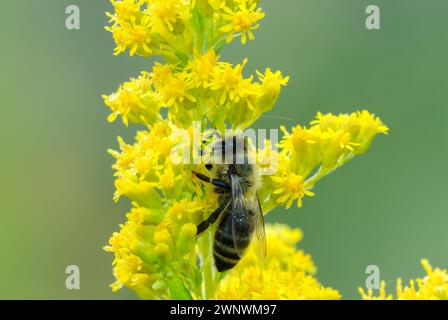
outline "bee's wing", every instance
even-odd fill
[[[243,190],[237,176],[235,175],[231,175],[232,205],[231,211],[232,219],[232,235],[234,247],[237,251],[242,251],[246,248],[240,242],[241,238],[249,237],[253,234],[250,229],[252,216],[249,211],[244,194]]]
[[[232,236],[234,244],[234,248],[240,251],[245,250],[241,246],[238,240],[244,237],[251,237],[253,233],[251,228],[253,228],[257,239],[256,248],[257,253],[262,257],[266,256],[266,250],[267,252],[266,243],[264,217],[261,208],[260,202],[256,194],[253,199],[246,199],[242,188],[237,176],[231,175],[232,201],[232,207],[231,211],[232,217]],[[253,203],[246,203],[249,201],[253,201]]]
[[[253,216],[255,227],[255,233],[257,240],[257,253],[263,258],[265,257],[267,252],[267,248],[265,232],[265,227],[264,216],[261,207],[260,201],[258,195],[255,196],[256,199],[256,203],[254,205],[254,216]]]

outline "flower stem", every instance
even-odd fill
[[[201,259],[203,263],[202,268],[202,298],[205,300],[212,298],[214,296],[217,285],[217,281],[215,277],[215,273],[213,268],[212,249],[212,245],[213,241],[212,232],[208,231],[199,239],[199,248]]]
[[[334,167],[330,168],[326,168],[320,167],[316,173],[313,176],[306,180],[305,185],[307,189],[313,189],[317,181],[336,170],[336,169],[340,167],[353,158],[355,156],[351,153],[349,154],[344,156],[340,158]]]

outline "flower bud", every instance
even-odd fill
[[[183,256],[189,253],[190,253],[194,246],[197,229],[195,225],[191,223],[186,223],[188,224],[183,225],[181,229],[179,237],[176,243],[176,253],[181,256]]]

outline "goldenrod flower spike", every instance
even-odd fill
[[[111,237],[105,250],[114,254],[113,268],[116,281],[111,285],[114,292],[125,285],[144,299],[237,299],[339,299],[339,291],[322,286],[315,278],[316,270],[310,256],[295,248],[302,235],[300,230],[281,225],[266,225],[268,251],[266,259],[261,261],[252,248],[235,268],[226,274],[218,274],[214,265],[212,253],[212,232],[208,231],[196,238],[196,226],[217,207],[217,196],[213,189],[193,178],[192,171],[204,172],[204,165],[176,163],[172,158],[173,152],[186,147],[193,161],[201,147],[180,142],[178,133],[183,132],[189,139],[195,135],[195,120],[200,123],[206,135],[216,129],[223,133],[228,128],[239,130],[247,129],[264,113],[272,109],[290,78],[267,67],[264,72],[257,71],[257,76],[244,77],[244,69],[249,67],[247,59],[236,65],[220,60],[219,51],[226,43],[239,36],[243,44],[254,38],[253,34],[264,14],[257,0],[112,0],[113,12],[109,13],[110,25],[106,29],[111,32],[116,45],[115,54],[126,52],[145,57],[159,55],[165,61],[155,63],[152,68],[118,87],[116,92],[102,97],[111,112],[107,120],[111,122],[120,117],[126,126],[132,123],[140,125],[132,144],[118,137],[119,151],[108,150],[115,160],[115,202],[124,196],[131,201],[131,207],[126,216],[127,220]],[[388,130],[377,117],[366,111],[343,115],[319,114],[309,127],[298,125],[289,130],[282,128],[284,134],[279,144],[279,150],[272,150],[276,143],[266,140],[264,149],[255,155],[261,171],[270,171],[272,157],[278,159],[275,174],[264,175],[259,195],[265,213],[281,205],[289,208],[295,203],[300,207],[308,196],[314,196],[313,188],[319,180],[355,156],[365,152],[377,134],[386,134]]]

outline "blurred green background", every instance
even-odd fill
[[[278,210],[268,217],[268,221],[278,221],[301,227],[305,235],[301,245],[314,259],[318,267],[318,279],[324,284],[339,289],[345,298],[359,298],[357,288],[364,285],[366,265],[374,264],[380,267],[382,280],[388,281],[390,289],[397,277],[408,278],[423,275],[418,259],[426,256],[433,265],[448,268],[448,217],[446,207],[448,147],[447,111],[448,1],[398,0],[394,1],[378,0],[278,0],[262,2],[267,15],[256,34],[256,41],[242,47],[236,41],[222,52],[223,59],[238,62],[249,56],[248,71],[270,66],[291,76],[290,84],[283,92],[276,108],[258,123],[259,127],[268,128],[309,122],[318,111],[339,113],[365,108],[379,115],[391,129],[389,137],[379,136],[368,153],[354,160],[318,184],[315,197],[306,199],[302,209]],[[114,299],[136,297],[127,289],[113,295],[108,286],[113,280],[111,269],[112,256],[101,250],[110,235],[123,220],[128,203],[113,204],[112,158],[105,152],[107,148],[116,147],[116,135],[122,135],[130,141],[136,128],[124,128],[119,121],[109,125],[105,119],[108,113],[100,95],[115,91],[120,83],[150,67],[154,60],[112,55],[114,41],[102,27],[108,23],[104,12],[112,8],[107,1],[75,0],[21,0],[6,3],[0,13],[1,54],[0,77],[2,115],[0,171],[0,298]],[[381,31],[370,31],[365,28],[365,7],[374,3],[381,8]],[[81,9],[81,30],[65,30],[65,7],[76,3]],[[71,264],[79,265],[81,272],[81,290],[65,289],[65,267]]]

